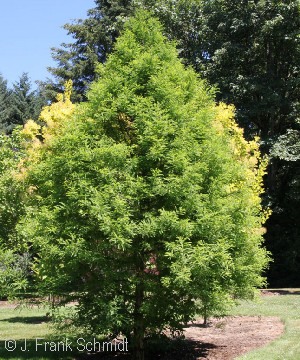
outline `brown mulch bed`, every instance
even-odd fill
[[[157,351],[153,348],[146,358],[148,360],[198,360],[202,359],[213,360],[231,360],[251,350],[264,346],[281,335],[284,329],[283,323],[276,317],[263,317],[257,316],[253,317],[247,316],[235,316],[222,319],[213,319],[209,322],[208,326],[204,326],[202,320],[191,323],[185,330],[185,340],[175,341],[173,345],[169,343],[169,347],[163,351]],[[131,360],[130,354],[109,354],[99,353],[78,358],[95,360],[97,359],[108,360]]]
[[[185,332],[186,339],[200,342],[200,346],[204,349],[202,353],[199,357],[194,357],[194,359],[225,360],[235,359],[234,358],[256,348],[264,346],[281,335],[284,330],[284,326],[278,317],[254,317],[246,316],[240,317],[236,316],[234,317],[227,317],[223,319],[213,319],[207,328],[193,323]]]

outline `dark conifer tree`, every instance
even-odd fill
[[[7,82],[0,74],[0,131],[2,132],[6,132],[9,130],[10,124],[10,119],[12,115],[12,110],[11,106],[12,104],[11,91],[7,86]]]
[[[85,93],[89,84],[95,79],[95,69],[98,62],[104,63],[108,55],[112,50],[113,45],[121,30],[125,21],[133,12],[133,0],[95,0],[96,7],[88,11],[87,18],[83,20],[78,20],[72,24],[68,23],[64,27],[74,40],[71,44],[61,44],[61,48],[52,48],[52,57],[58,62],[58,67],[50,67],[49,70],[54,76],[56,80],[44,84],[48,96],[52,101],[55,97],[57,92],[62,92],[65,81],[72,79],[74,88],[73,101],[81,101],[85,99]]]

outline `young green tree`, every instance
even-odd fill
[[[74,43],[54,50],[54,57],[59,65],[51,70],[56,77],[56,84],[48,85],[53,89],[57,89],[66,79],[73,78],[75,84],[82,84],[74,87],[79,95],[76,100],[85,99],[84,91],[96,75],[96,59],[104,62],[127,16],[131,16],[135,8],[144,7],[151,10],[164,25],[164,33],[171,39],[176,39],[181,57],[212,84],[218,86],[217,100],[236,105],[236,120],[244,128],[247,139],[259,134],[261,141],[261,150],[267,154],[275,154],[279,147],[282,154],[288,153],[290,149],[284,145],[293,141],[293,134],[299,132],[299,61],[300,43],[299,39],[300,11],[298,0],[278,1],[273,0],[245,1],[212,0],[208,1],[196,0],[137,0],[127,1],[116,0],[112,1],[96,1],[96,6],[88,14],[88,18],[66,27],[74,39]],[[265,179],[266,189],[264,200],[272,207],[273,213],[267,224],[267,248],[272,251],[274,258],[269,274],[269,279],[274,286],[297,285],[300,266],[299,225],[298,216],[299,200],[295,194],[299,181],[299,160],[293,161],[273,156]],[[289,137],[288,142],[280,140]]]
[[[41,293],[65,294],[66,300],[73,299],[79,301],[75,311],[74,323],[95,334],[115,334],[121,332],[132,339],[135,359],[144,360],[144,340],[149,334],[158,333],[167,327],[174,331],[182,329],[183,324],[200,312],[205,316],[222,313],[235,297],[252,297],[255,287],[264,283],[261,273],[269,261],[262,245],[262,224],[264,217],[260,201],[263,171],[257,143],[246,141],[233,119],[233,109],[224,105],[216,106],[213,100],[214,94],[192,69],[185,69],[178,58],[175,46],[167,41],[157,20],[151,18],[148,13],[141,12],[127,23],[125,33],[117,40],[114,52],[104,65],[98,65],[99,80],[93,83],[87,95],[88,101],[77,106],[75,111],[67,96],[45,110],[47,127],[43,131],[44,142],[35,141],[24,167],[25,180],[30,188],[28,214],[18,227],[22,236],[33,241],[37,254],[35,270]]]

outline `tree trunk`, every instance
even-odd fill
[[[203,317],[204,317],[203,325],[205,325],[206,327],[208,320],[207,308],[205,304],[204,309],[204,313]]]
[[[144,324],[144,320],[143,315],[141,311],[144,295],[143,283],[141,279],[136,285],[135,294],[135,298],[134,321],[134,337],[133,335],[134,343],[134,350],[133,359],[136,360],[144,360],[144,337],[145,333]]]

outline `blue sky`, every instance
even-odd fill
[[[27,72],[29,75],[33,84],[37,80],[44,80],[50,76],[47,70],[47,66],[52,66],[56,64],[51,57],[51,47],[57,47],[63,42],[72,42],[72,37],[67,35],[67,32],[61,27],[66,23],[78,18],[86,18],[87,10],[95,7],[94,0],[2,0],[0,10],[0,47],[1,51],[0,62],[0,72],[4,79],[8,80],[9,86],[18,79],[23,72]]]

